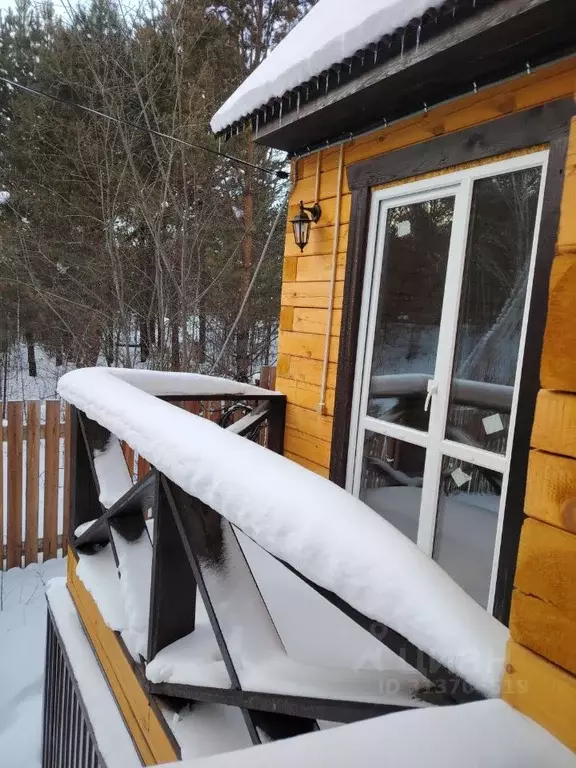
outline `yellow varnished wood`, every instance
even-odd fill
[[[550,285],[550,296],[544,346],[541,363],[541,383],[546,389],[570,392],[576,392],[576,324],[575,320],[576,276],[576,253],[559,254],[555,259],[552,270]],[[576,188],[574,197],[570,198],[572,207],[572,221],[576,222]]]
[[[576,395],[541,390],[538,396],[534,423],[532,432],[531,445],[536,448],[547,452],[576,458]]]
[[[502,687],[502,696],[510,704],[527,716],[539,723],[557,738],[576,752],[576,678],[545,659],[514,641],[509,642],[506,663],[506,672]]]
[[[517,642],[572,674],[576,674],[576,617],[537,597],[515,590],[513,595],[510,620],[511,637]]]
[[[514,586],[525,594],[532,595],[554,606],[566,616],[576,617],[576,535],[546,524],[540,521],[527,518],[524,522],[521,535]]]
[[[320,166],[319,197],[323,215],[318,225],[312,227],[308,246],[302,255],[295,245],[289,221],[296,211],[300,200],[312,203],[316,188],[317,154],[297,161],[297,182],[291,194],[285,249],[286,265],[282,293],[282,310],[279,340],[278,374],[286,389],[289,412],[293,396],[295,405],[309,408],[314,387],[319,391],[322,372],[322,344],[318,338],[304,339],[303,335],[322,336],[326,331],[336,209],[339,147],[322,150]],[[356,162],[426,141],[445,134],[479,125],[507,114],[531,108],[560,98],[573,97],[576,87],[576,57],[568,60],[432,109],[427,114],[413,117],[348,142],[344,148],[344,165],[348,166]],[[331,362],[336,360],[341,317],[351,200],[345,172],[342,181],[341,224],[337,247],[337,278],[334,305],[336,312],[329,331],[337,340],[331,343]],[[576,242],[571,229],[576,217],[571,215],[570,194],[574,157],[567,173],[565,207],[562,225],[562,239],[567,243],[573,241],[576,257]],[[330,364],[328,389],[335,387],[335,367]],[[306,433],[298,432],[299,438],[291,437],[292,443],[301,446]],[[298,385],[310,385],[309,393],[302,395]],[[324,468],[329,465],[324,458],[316,464]],[[319,453],[324,457],[326,450],[324,442]],[[312,461],[308,453],[301,459]],[[298,448],[290,456],[298,456]],[[564,338],[569,340],[570,331]]]
[[[530,454],[524,510],[527,515],[576,534],[576,459],[556,455],[533,449]]]
[[[68,561],[67,585],[89,640],[97,656],[125,723],[129,730],[144,765],[150,766],[177,760],[178,756],[155,712],[152,708],[114,632],[107,627],[92,597],[76,574],[76,562],[73,552],[68,550]]]

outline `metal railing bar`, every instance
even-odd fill
[[[118,517],[142,514],[144,510],[153,505],[154,497],[154,471],[151,470],[108,509],[84,532],[73,540],[74,545],[77,549],[89,544],[104,544],[109,542],[108,522]],[[140,535],[147,527],[142,515],[142,523],[138,528]]]
[[[236,422],[229,425],[226,429],[228,431],[239,435],[240,436],[245,436],[260,426],[268,417],[270,409],[269,406],[269,401],[263,401],[260,405],[251,412],[240,419]]]
[[[169,482],[165,476],[161,475],[161,487],[170,508],[199,591],[203,600],[216,640],[233,687],[237,690],[241,690],[241,684],[229,650],[219,621],[206,586],[199,562],[187,536],[186,531],[180,515],[180,511],[175,503]],[[246,727],[253,744],[260,744],[261,740],[249,710],[241,708]]]
[[[285,561],[272,555],[279,562],[353,621],[368,632],[420,673],[437,688],[430,691],[424,690],[420,692],[420,698],[424,701],[430,702],[435,699],[437,704],[447,704],[462,703],[482,700],[486,697],[455,673],[438,662],[399,633],[376,620],[368,617],[355,609],[334,593],[316,584],[307,578]]]
[[[199,402],[204,401],[209,402],[232,401],[243,401],[247,400],[259,402],[269,400],[286,400],[286,395],[271,390],[263,394],[227,393],[223,394],[205,393],[190,395],[163,395],[157,396],[158,399],[170,402]]]
[[[348,723],[395,712],[404,711],[412,708],[403,704],[376,703],[326,699],[302,696],[277,694],[253,691],[216,688],[173,683],[153,683],[147,682],[147,690],[151,693],[161,696],[219,704],[227,706],[243,707],[254,711],[275,712],[288,716],[316,720],[325,720],[343,723]]]

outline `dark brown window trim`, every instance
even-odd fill
[[[330,472],[330,479],[340,485],[345,485],[353,390],[366,255],[366,241],[369,222],[371,187],[461,165],[544,144],[551,145],[543,211],[537,251],[527,337],[519,396],[518,411],[504,521],[494,614],[507,625],[523,514],[523,507],[530,438],[537,394],[540,387],[539,373],[547,311],[550,272],[555,252],[571,118],[576,114],[576,107],[573,99],[564,99],[354,164],[347,169],[349,185],[352,191],[352,205],[346,267],[341,332],[338,363]]]

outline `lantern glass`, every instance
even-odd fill
[[[300,212],[292,221],[294,236],[296,244],[302,252],[308,243],[309,238],[311,221],[305,212]]]

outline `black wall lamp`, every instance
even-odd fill
[[[310,208],[304,207],[303,201],[300,201],[300,207],[298,212],[292,221],[294,236],[296,244],[302,252],[308,243],[309,239],[311,224],[318,222],[321,216],[321,210],[320,206],[317,202]]]

